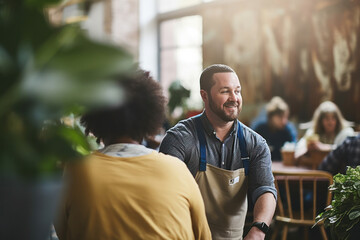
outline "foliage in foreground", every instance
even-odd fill
[[[360,165],[355,168],[348,167],[346,174],[338,174],[333,177],[334,182],[329,188],[333,194],[333,199],[330,206],[327,207],[324,212],[320,213],[316,218],[316,224],[324,220],[325,227],[330,227],[332,237],[335,239],[348,239],[350,231],[355,225],[360,223]]]

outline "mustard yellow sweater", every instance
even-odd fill
[[[68,184],[57,222],[55,223],[56,231],[60,240],[123,239],[211,239],[211,234],[206,219],[203,201],[197,185],[192,176],[183,162],[173,157],[155,152],[146,155],[135,157],[113,157],[97,152],[91,155],[84,161],[66,166],[65,173],[65,179]]]

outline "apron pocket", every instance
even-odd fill
[[[241,228],[231,228],[225,229],[222,227],[216,225],[209,222],[209,225],[211,232],[213,240],[242,240],[243,236],[243,229]]]

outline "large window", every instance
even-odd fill
[[[175,81],[180,81],[183,86],[191,91],[190,97],[187,105],[190,110],[201,110],[202,103],[199,91],[199,79],[203,66],[202,51],[203,37],[203,22],[201,14],[204,10],[219,6],[221,0],[139,0],[140,4],[140,42],[139,61],[142,67],[151,71],[157,80],[159,79],[167,96],[169,86]]]
[[[158,11],[161,13],[178,9],[201,3],[203,1],[201,0],[158,0]]]
[[[202,105],[199,90],[199,77],[202,70],[202,20],[201,16],[189,16],[165,21],[160,23],[160,72],[161,82],[164,89],[167,90],[172,82],[177,80],[181,82],[181,84],[191,92],[189,102],[191,102],[190,108],[200,109]]]

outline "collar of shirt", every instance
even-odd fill
[[[210,136],[212,135],[216,137],[216,132],[208,119],[204,111],[201,117],[201,120],[203,124],[205,132],[208,136]],[[229,136],[233,136],[231,135],[236,134],[238,128],[238,124],[234,124],[238,121],[236,120],[235,119],[231,130]]]
[[[134,157],[146,155],[151,153],[154,150],[145,147],[145,146],[137,144],[120,143],[118,144],[114,144],[107,146],[102,149],[98,151],[106,155],[116,157]]]

